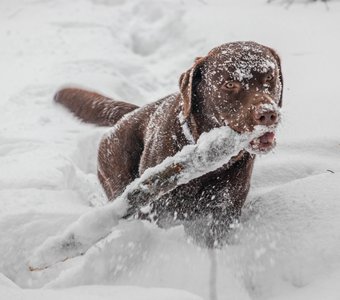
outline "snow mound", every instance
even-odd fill
[[[63,234],[52,237],[45,241],[35,252],[29,262],[30,270],[40,270],[48,267],[52,264],[83,254],[92,246],[110,233],[113,227],[118,224],[118,220],[126,215],[129,207],[128,197],[136,191],[144,191],[146,195],[150,197],[150,201],[155,201],[164,193],[172,190],[178,185],[184,184],[196,178],[214,170],[229,162],[242,151],[251,147],[249,143],[271,129],[265,126],[256,126],[252,133],[247,133],[239,134],[226,125],[222,127],[214,129],[207,133],[202,134],[195,145],[188,145],[175,155],[166,159],[160,164],[145,171],[142,176],[131,183],[119,197],[104,207],[100,207],[80,217],[78,221],[69,226]],[[180,165],[182,169],[179,174],[174,175],[172,180],[157,185],[158,180],[150,187],[146,186],[145,182],[148,182],[151,177],[165,171],[173,165]]]
[[[123,1],[119,0],[35,1],[1,0],[0,4],[1,44],[0,77],[1,81],[0,156],[0,299],[113,299],[209,299],[215,287],[217,299],[293,299],[299,300],[326,299],[339,300],[339,260],[340,130],[338,88],[338,73],[340,46],[338,39],[340,4],[336,1],[327,1],[329,9],[320,1],[307,5],[292,5],[287,9],[279,3],[268,4],[261,0],[234,1],[230,0],[164,0]],[[106,130],[81,123],[52,102],[54,92],[64,84],[83,86],[116,98],[142,105],[176,91],[180,74],[191,66],[195,57],[205,55],[212,48],[230,41],[253,40],[277,49],[282,59],[284,83],[283,125],[277,135],[278,145],[274,153],[257,157],[250,193],[239,225],[234,228],[230,245],[215,252],[216,269],[214,274],[212,254],[188,241],[181,226],[164,231],[147,222],[111,220],[115,227],[108,226],[110,234],[83,255],[52,266],[42,271],[30,272],[27,265],[35,250],[49,238],[61,235],[83,215],[106,203],[96,176],[96,150],[98,141]],[[86,239],[93,228],[86,221],[78,232]],[[241,76],[248,76],[247,71],[241,66]]]

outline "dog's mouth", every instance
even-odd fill
[[[272,150],[276,145],[276,137],[275,132],[277,125],[276,123],[274,126],[258,126],[262,128],[257,128],[257,130],[261,130],[261,132],[265,132],[260,136],[258,137],[253,139],[249,144],[250,147],[247,149],[249,150],[255,154],[265,154]],[[235,130],[235,129],[231,127],[229,123],[224,119],[223,118],[224,125],[228,126],[237,132],[241,133],[242,135],[242,131]],[[248,132],[249,134],[249,131],[245,131]]]
[[[266,153],[273,149],[275,147],[276,143],[275,133],[273,132],[266,132],[266,133],[259,137],[255,139],[250,142],[251,149],[255,151],[255,152]]]

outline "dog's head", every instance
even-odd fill
[[[208,131],[213,128],[228,125],[234,130],[240,133],[252,131],[256,125],[268,126],[268,132],[252,142],[253,150],[260,152],[266,152],[273,148],[275,144],[274,130],[279,122],[280,116],[279,110],[282,105],[282,91],[283,83],[279,56],[272,49],[254,42],[236,42],[222,45],[211,50],[207,56],[198,58],[190,69],[181,75],[179,83],[183,104],[183,114],[185,118],[193,117],[198,125],[200,133]]]

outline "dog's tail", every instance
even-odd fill
[[[60,103],[66,107],[84,122],[91,123],[101,126],[112,126],[124,115],[138,108],[136,105],[120,101],[116,101],[96,93],[80,89],[72,88],[65,88],[57,92],[54,97],[55,102]]]

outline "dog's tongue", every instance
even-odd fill
[[[266,133],[259,138],[260,139],[260,143],[263,144],[273,143],[275,138],[275,134],[272,132],[268,132]]]

